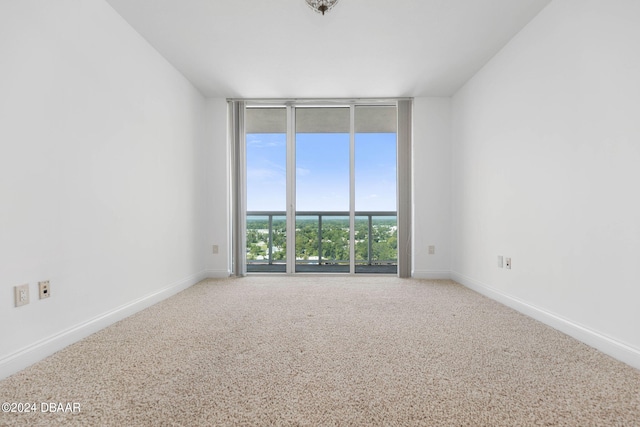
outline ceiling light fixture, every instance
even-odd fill
[[[307,4],[315,11],[324,15],[326,11],[330,10],[339,0],[306,0]]]

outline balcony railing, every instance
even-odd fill
[[[298,211],[296,215],[296,272],[305,272],[329,271],[334,272],[350,272],[350,235],[349,212],[320,211]],[[397,214],[393,211],[355,211],[356,272],[393,273],[397,272]],[[249,211],[247,215],[247,271],[252,271],[286,272],[286,211]]]

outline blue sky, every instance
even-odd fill
[[[310,134],[303,133],[296,136],[296,198],[297,210],[306,211],[349,211],[349,134],[341,133]],[[396,211],[396,135],[389,133],[356,133],[356,154],[355,158],[356,176],[356,211]],[[247,210],[286,211],[286,134],[247,134]]]

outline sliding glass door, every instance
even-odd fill
[[[396,273],[398,262],[397,183],[397,115],[395,105],[353,105],[311,106],[290,104],[283,106],[249,106],[245,112],[246,211],[246,272],[329,273]]]
[[[286,272],[287,254],[287,223],[286,218],[287,200],[287,110],[284,106],[277,108],[248,108],[245,113],[246,141],[246,263],[248,272]]]
[[[396,273],[398,257],[397,214],[397,138],[396,127],[397,115],[395,107],[383,106],[355,106],[355,126],[354,167],[355,191],[356,264],[355,271],[369,273]]]
[[[350,203],[350,172],[351,168],[350,157],[351,136],[350,131],[350,107],[297,108],[295,116],[295,156],[296,162],[295,185],[295,219],[296,239],[295,272],[340,272],[347,273],[351,272]]]

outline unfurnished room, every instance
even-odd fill
[[[32,426],[640,426],[640,167],[640,0],[0,0],[0,426]]]

